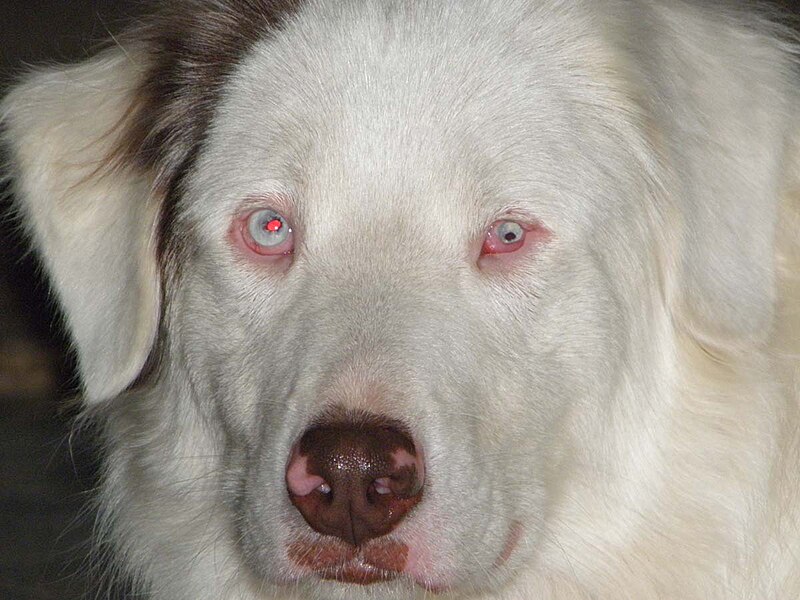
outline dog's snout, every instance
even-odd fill
[[[286,481],[291,501],[311,527],[321,534],[335,536],[356,547],[392,531],[422,498],[424,478],[424,461],[421,450],[400,424],[383,419],[361,419],[323,423],[307,430],[293,450],[286,470]]]

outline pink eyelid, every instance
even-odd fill
[[[531,234],[542,227],[535,223],[526,223],[513,219],[501,219],[496,221],[487,229],[481,250],[481,255],[488,255],[507,254],[516,252],[525,246]],[[521,227],[523,231],[522,237],[519,241],[512,243],[506,243],[501,240],[498,233],[498,229],[503,223],[515,223]]]

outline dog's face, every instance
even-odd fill
[[[632,198],[643,198],[644,186],[621,165],[638,157],[604,130],[619,113],[576,118],[577,91],[561,70],[492,51],[489,39],[454,56],[425,34],[416,47],[400,40],[376,47],[372,22],[331,21],[308,48],[289,29],[285,37],[259,44],[233,74],[196,165],[187,176],[172,231],[180,282],[169,301],[170,334],[200,401],[222,418],[237,498],[237,520],[248,565],[269,580],[293,581],[314,572],[346,582],[372,577],[376,567],[400,570],[427,588],[493,585],[505,563],[531,558],[548,504],[557,493],[566,434],[562,422],[569,411],[597,411],[612,394],[629,331],[620,299],[633,282],[604,267],[617,235],[636,242],[616,213]],[[383,527],[389,535],[364,540],[360,566],[346,567],[350,541],[315,534],[329,530],[292,504],[291,455],[306,432],[333,422],[359,421],[366,416],[397,422],[413,442],[420,496],[404,517]],[[494,64],[491,70],[474,68],[483,60]],[[320,42],[327,52],[313,54]]]
[[[556,527],[576,528],[558,512],[568,499],[588,522],[602,522],[607,487],[642,501],[646,439],[660,435],[656,427],[637,429],[664,399],[675,305],[696,310],[687,328],[702,322],[716,305],[741,315],[720,325],[756,332],[768,311],[769,275],[747,246],[731,275],[685,299],[679,281],[707,269],[703,247],[687,245],[680,226],[704,222],[678,200],[663,196],[672,171],[656,167],[673,132],[653,129],[620,51],[584,9],[511,2],[456,7],[432,2],[406,9],[313,2],[252,43],[232,61],[230,40],[184,36],[230,61],[215,74],[213,94],[204,97],[203,62],[179,55],[166,76],[157,53],[145,88],[137,62],[116,53],[67,74],[41,74],[8,101],[8,121],[28,220],[56,284],[76,341],[89,401],[110,400],[134,382],[149,355],[159,366],[106,408],[110,445],[108,504],[113,506],[120,552],[174,596],[265,585],[289,586],[305,597],[372,597],[376,584],[387,599],[451,590],[457,597],[501,585],[534,563]],[[117,170],[99,173],[117,134],[159,122],[169,124],[138,135],[138,161],[117,152]],[[768,225],[751,218],[746,231],[724,236],[769,237]],[[196,28],[226,23],[210,2]],[[169,118],[160,116],[154,98],[174,102]],[[686,168],[686,180],[711,172]],[[201,563],[226,574],[197,573]]]

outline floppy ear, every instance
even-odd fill
[[[787,141],[793,126],[796,102],[795,77],[788,45],[781,44],[772,25],[745,26],[716,15],[705,15],[706,22],[699,14],[671,13],[670,39],[664,41],[660,80],[665,81],[664,73],[677,74],[661,93],[670,103],[662,112],[662,122],[673,123],[666,136],[683,225],[672,306],[678,321],[701,340],[712,345],[760,342],[770,333],[775,311],[775,238],[782,184],[785,177]]]
[[[158,324],[160,296],[155,247],[155,233],[158,208],[147,176],[122,168],[110,169],[108,163],[132,102],[139,76],[133,59],[118,49],[103,54],[84,64],[36,72],[12,90],[0,106],[4,140],[10,151],[15,195],[22,220],[39,252],[63,308],[77,353],[87,401],[94,402],[114,397],[128,387],[141,372],[153,345]]]

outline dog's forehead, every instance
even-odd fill
[[[313,3],[316,11],[304,11],[280,31],[255,45],[233,72],[212,125],[195,174],[195,188],[223,210],[245,197],[286,191],[298,201],[298,216],[310,221],[324,219],[332,232],[340,228],[343,219],[365,218],[390,221],[423,214],[430,223],[461,221],[481,228],[485,220],[509,207],[528,209],[543,219],[574,218],[581,213],[584,190],[594,187],[578,180],[593,171],[593,164],[581,164],[581,125],[591,129],[591,123],[579,124],[569,108],[576,81],[585,65],[564,66],[565,42],[549,45],[547,24],[531,15],[503,12],[503,20],[489,24],[491,4],[474,2],[470,12],[423,2],[413,12],[384,10],[369,2],[358,8]]]

